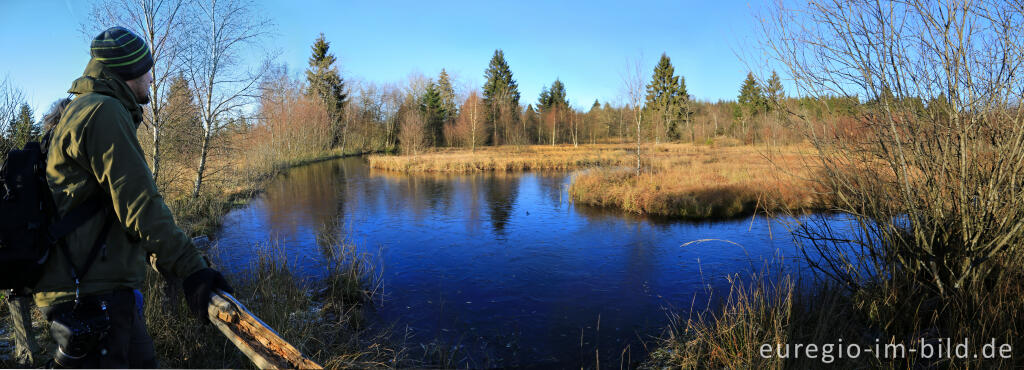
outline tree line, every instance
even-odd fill
[[[637,98],[625,102],[595,101],[585,108],[570,105],[569,87],[557,77],[532,102],[523,98],[504,51],[496,49],[484,71],[484,86],[455,90],[459,83],[443,69],[436,77],[412,75],[403,83],[378,83],[343,77],[330,43],[323,33],[313,41],[303,77],[292,76],[288,67],[269,60],[255,66],[242,63],[247,53],[270,36],[273,25],[249,0],[208,2],[183,0],[109,0],[94,4],[85,32],[97,32],[110,24],[122,24],[148,39],[155,61],[151,103],[145,108],[144,123],[138,130],[159,187],[198,198],[208,181],[219,182],[238,165],[238,158],[270,168],[284,159],[305,158],[330,149],[348,153],[395,151],[416,154],[433,147],[465,147],[544,144],[555,145],[638,141],[710,143],[725,137],[746,144],[796,142],[807,134],[787,124],[783,109],[814,117],[822,134],[841,132],[839,127],[855,125],[848,117],[863,103],[852,97],[792,98],[784,93],[781,80],[774,72],[763,84],[750,73],[739,88],[736,100],[698,101],[690,95],[683,76],[676,74],[670,58],[663,53],[651,74],[637,72]],[[16,148],[42,131],[17,89],[5,82],[0,132],[3,145]]]

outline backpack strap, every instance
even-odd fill
[[[56,244],[59,245],[66,258],[69,271],[75,284],[75,299],[74,301],[76,308],[80,300],[80,280],[89,270],[98,256],[101,250],[105,249],[106,239],[110,229],[112,222],[109,216],[108,212],[102,212],[105,218],[101,231],[95,240],[91,248],[84,266],[80,270],[71,259],[71,254],[66,242],[63,238],[58,239]],[[95,211],[105,211],[110,208],[102,208]],[[96,196],[92,199],[103,198],[103,197]],[[80,210],[85,207],[79,207],[75,210]]]
[[[98,193],[73,209],[66,215],[55,223],[51,224],[47,232],[47,236],[51,244],[55,244],[93,216],[103,210],[109,202],[108,198],[102,194]]]

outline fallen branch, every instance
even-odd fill
[[[211,294],[211,302],[208,308],[209,319],[229,340],[259,368],[264,369],[272,368],[322,369],[320,365],[309,359],[289,343],[281,338],[275,331],[247,310],[244,306],[228,293],[218,290]]]

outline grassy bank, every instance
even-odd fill
[[[567,145],[550,146],[544,145],[485,147],[478,148],[474,151],[463,149],[440,149],[426,154],[395,156],[374,155],[367,157],[371,168],[405,172],[436,172],[467,173],[487,171],[567,170],[598,166],[618,166],[627,165],[631,159],[628,145],[614,144],[600,144],[575,147]]]
[[[811,183],[805,180],[810,174],[806,161],[811,148],[799,145],[774,147],[737,146],[734,141],[722,137],[719,142],[708,145],[682,144],[653,144],[642,147],[643,170],[638,176],[634,169],[636,165],[635,147],[630,144],[606,144],[573,146],[516,146],[486,147],[475,150],[447,149],[419,155],[391,156],[369,156],[369,163],[372,168],[406,172],[446,172],[459,173],[489,171],[561,170],[590,169],[576,176],[569,190],[571,198],[580,204],[616,208],[633,213],[698,219],[735,217],[760,210],[814,210],[822,207]]]
[[[637,175],[634,164],[627,168],[599,168],[577,174],[569,189],[569,194],[575,202],[595,206],[616,208],[633,213],[696,219],[727,218],[750,214],[756,211],[794,210],[808,211],[822,208],[822,204],[812,183],[806,180],[813,172],[807,164],[809,148],[805,146],[760,147],[677,144],[662,144],[649,147],[642,151],[643,170]]]
[[[738,275],[731,278],[732,287],[721,305],[674,316],[668,332],[641,367],[646,368],[727,368],[800,369],[829,367],[902,369],[911,368],[1018,368],[1024,365],[1019,340],[1024,323],[1019,314],[1024,307],[1024,287],[1017,283],[1022,276],[998,280],[988,289],[970,292],[951,299],[939,299],[911,279],[899,278],[888,284],[852,291],[836,285],[799,286],[787,277],[770,281],[764,273],[741,280]],[[952,352],[939,356],[937,347],[948,345]],[[995,342],[992,353],[984,354],[985,345]],[[1005,343],[1013,347],[1001,355],[999,350]],[[926,346],[934,351],[930,358],[925,356]],[[771,346],[764,357],[761,352],[766,344]],[[967,351],[958,354],[958,345]]]
[[[364,154],[360,152],[344,152],[335,149],[318,152],[298,154],[287,159],[273,160],[261,160],[242,155],[227,159],[215,166],[225,168],[225,174],[207,182],[207,188],[196,199],[190,196],[189,181],[177,181],[169,183],[163,191],[178,225],[192,236],[205,235],[212,235],[219,229],[223,216],[232,209],[245,205],[254,197],[261,193],[272,179],[291,168],[317,162]],[[190,169],[179,169],[186,172]]]
[[[375,268],[349,244],[335,243],[321,247],[326,262],[320,267],[326,277],[308,282],[299,277],[293,263],[285,256],[284,247],[256,247],[257,259],[245,272],[228,275],[236,291],[235,296],[262,320],[311,359],[328,368],[351,368],[409,366],[402,346],[392,343],[386,331],[378,330],[368,331],[363,316],[363,306],[370,303],[376,292]],[[146,304],[147,325],[156,345],[162,368],[249,368],[252,364],[210,324],[196,330],[197,323],[193,318],[183,319],[188,311],[182,300],[166,302],[161,278],[154,273],[147,279]]]

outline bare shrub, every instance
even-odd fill
[[[862,104],[853,116],[857,123],[845,122],[826,132],[811,131],[810,141],[817,147],[824,176],[818,180],[834,199],[836,210],[852,215],[855,232],[841,232],[818,221],[800,226],[801,239],[816,269],[854,289],[905,277],[944,297],[966,293],[1003,273],[1001,261],[1019,253],[1024,233],[1024,198],[1020,177],[1024,168],[1024,131],[1021,108],[1024,19],[1018,4],[995,1],[958,1],[938,3],[919,1],[886,1],[872,2],[832,0],[789,9],[780,2],[764,25],[768,50],[787,67],[799,89],[820,100],[830,96],[859,99]],[[851,135],[853,125],[863,127],[866,133]]]
[[[418,110],[410,109],[403,113],[398,138],[402,154],[418,154],[426,148],[427,144],[426,124],[422,115]]]

